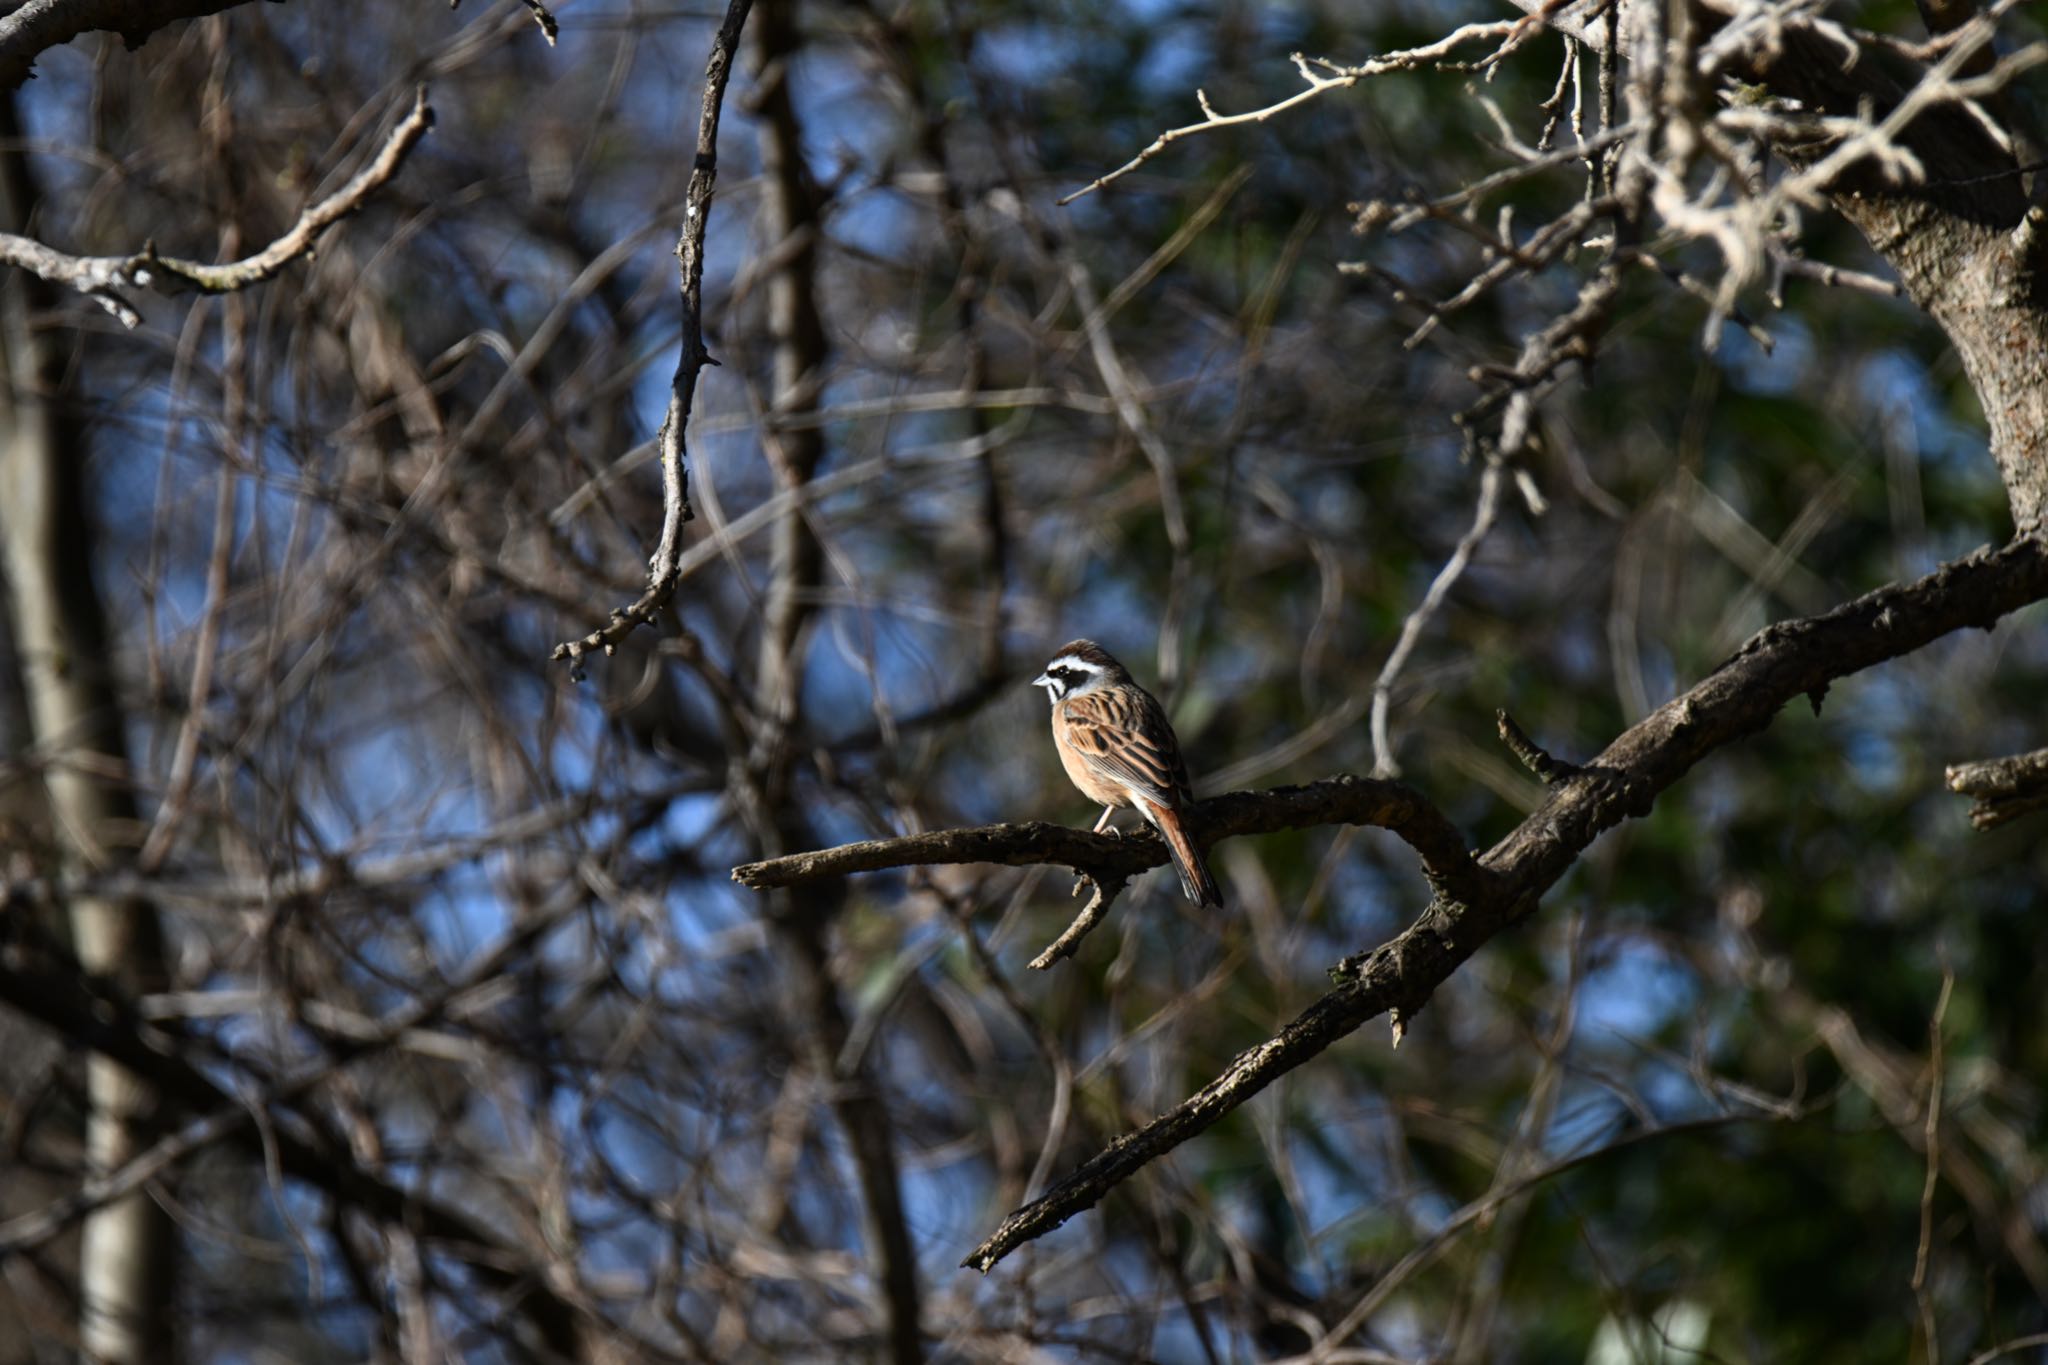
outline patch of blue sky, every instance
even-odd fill
[[[1625,1038],[1645,1036],[1662,1027],[1676,1015],[1693,1008],[1698,998],[1696,978],[1659,946],[1646,938],[1631,936],[1601,944],[1597,959],[1582,976],[1574,1034],[1592,1037],[1607,1033]]]
[[[1552,631],[1550,641],[1553,662],[1565,679],[1578,684],[1606,683],[1611,674],[1603,627],[1587,615],[1569,616]]]
[[[1853,739],[1858,734],[1880,738],[1893,745],[1896,737],[1915,735],[1924,724],[1926,702],[1925,679],[1912,676],[1912,669],[1874,669],[1840,680],[1832,686],[1822,720],[1838,727]],[[1897,779],[1887,778],[1887,787]]]
[[[507,904],[481,871],[457,871],[440,878],[437,892],[418,901],[414,916],[442,971],[456,973],[488,944],[494,943],[513,928],[518,913],[516,907]],[[392,962],[392,969],[417,971],[417,963]]]
[[[725,818],[724,799],[721,793],[692,793],[680,795],[670,800],[654,830],[670,847],[695,848],[705,844],[714,837]]]
[[[1215,57],[1212,28],[1210,23],[1148,24],[1144,29],[1151,41],[1131,73],[1132,81],[1141,89],[1169,95],[1178,92],[1182,101],[1160,111],[1162,117],[1174,117],[1174,122],[1183,122],[1187,92],[1212,81]],[[1166,4],[1159,4],[1162,19],[1169,13]]]
[[[41,188],[49,202],[73,200],[88,182],[97,180],[108,172],[91,148],[92,95],[99,79],[97,50],[88,43],[73,43],[47,49],[36,57],[32,78],[16,94],[16,107]],[[54,242],[56,246],[79,250],[83,244]]]
[[[1810,330],[1796,314],[1783,312],[1771,314],[1767,326],[1776,344],[1769,353],[1740,326],[1730,324],[1722,332],[1717,349],[1711,358],[1732,385],[1743,392],[1755,395],[1781,395],[1804,390],[1811,384],[1816,350]]]
[[[1908,351],[1892,348],[1869,357],[1855,377],[1866,403],[1881,410],[1902,406],[1912,416],[1914,440],[1923,459],[1957,467],[1958,473],[1979,475],[1988,482],[1996,482],[1995,466],[1985,458],[1987,436],[1973,413],[1960,422],[1951,416],[1945,392],[1936,385],[1926,363]]]
[[[1085,28],[1069,26],[1055,19],[1026,18],[1011,23],[986,25],[976,34],[975,57],[986,73],[1007,88],[1020,91],[1041,88],[1072,72],[1084,57],[1089,34]]]
[[[954,677],[940,663],[936,651],[946,640],[936,623],[907,617],[888,602],[878,600],[857,607],[825,611],[807,660],[805,686],[813,714],[830,718],[821,725],[828,734],[855,733],[876,725],[878,704],[899,719],[972,679],[971,670]]]
[[[635,1085],[621,1095],[634,1101],[633,1107],[601,1103],[586,1112],[580,1136],[589,1143],[593,1158],[614,1168],[645,1193],[657,1197],[681,1187],[689,1179],[688,1148],[680,1147],[667,1127],[671,1108],[666,1100],[648,1096]]]
[[[1843,754],[1859,785],[1866,790],[1877,792],[1895,792],[1902,789],[1909,772],[1909,766],[1897,743],[1889,736],[1875,729],[1861,725],[1850,728],[1843,737]]]
[[[1319,1274],[1306,1276],[1311,1293],[1317,1281],[1325,1285],[1341,1279],[1351,1262],[1346,1245],[1361,1225],[1399,1220],[1402,1210],[1394,1203],[1400,1192],[1389,1180],[1390,1171],[1377,1144],[1371,1150],[1348,1150],[1329,1141],[1327,1135],[1309,1136],[1291,1122],[1285,1136],[1306,1226],[1295,1229],[1296,1237],[1310,1254],[1298,1260],[1297,1274],[1313,1269]],[[1352,1132],[1385,1122],[1376,1114],[1364,1114],[1355,1119]],[[1339,1153],[1356,1160],[1339,1161]]]
[[[153,517],[160,491],[161,459],[173,460],[172,489],[187,489],[191,473],[216,468],[218,447],[208,436],[208,428],[191,419],[203,421],[218,415],[205,409],[205,398],[193,391],[183,395],[175,407],[167,385],[152,378],[122,383],[116,407],[93,425],[93,455],[100,477],[94,480],[94,494],[102,515],[111,522],[145,524]],[[186,439],[198,438],[196,443],[172,442],[166,450],[165,434],[174,422],[185,424]]]
[[[377,1317],[358,1299],[340,1266],[341,1262],[327,1225],[324,1197],[300,1192],[296,1185],[287,1185],[292,1221],[291,1228],[276,1218],[274,1202],[260,1229],[273,1243],[294,1253],[294,1265],[275,1279],[279,1288],[296,1299],[303,1312],[320,1318],[320,1329],[341,1351],[369,1352]],[[191,1321],[193,1358],[264,1365],[277,1359],[271,1347],[262,1341],[246,1346],[236,1339],[242,1330],[237,1323],[197,1316]],[[201,1229],[193,1228],[184,1240],[184,1251],[198,1263],[190,1277],[202,1286],[209,1280],[233,1280],[246,1291],[250,1265],[241,1250],[216,1241]],[[311,1275],[306,1274],[306,1260],[297,1253],[302,1243],[312,1250]]]
[[[901,1134],[898,1139],[905,1218],[916,1246],[921,1269],[931,1282],[940,1283],[956,1268],[963,1246],[977,1242],[989,1229],[993,1211],[989,1204],[991,1189],[985,1166],[969,1157],[964,1145],[946,1148],[936,1161],[924,1159],[920,1154],[904,1151]],[[1037,1128],[1026,1129],[1036,1138]]]
[[[1683,1122],[1720,1110],[1720,1102],[1702,1092],[1696,1079],[1680,1066],[1666,1060],[1637,1053],[1632,1056],[1626,1079],[1636,1094],[1662,1123]]]
[[[1663,643],[1643,636],[1637,643],[1637,659],[1644,695],[1652,707],[1659,706],[1676,695],[1678,690],[1679,670],[1671,652]]]
[[[1682,793],[1674,793],[1683,803],[1686,810],[1707,829],[1722,828],[1752,804],[1754,775],[1738,762],[1702,766],[1689,775]],[[1710,879],[1724,865],[1720,848],[1710,839],[1693,849],[1693,865]]]
[[[1412,852],[1390,832],[1360,829],[1330,871],[1321,901],[1321,913],[1311,918],[1300,918],[1301,907],[1291,907],[1289,917],[1300,951],[1315,973],[1328,963],[1399,931],[1405,915],[1428,901],[1427,889]],[[1310,834],[1305,864],[1320,870],[1337,835],[1333,830]]]
[[[1113,561],[1094,556],[1068,605],[1049,623],[1050,631],[1040,647],[1047,651],[1070,639],[1083,637],[1095,640],[1124,662],[1147,687],[1158,690],[1157,642],[1158,638],[1158,603],[1142,581],[1114,575]]]
[[[688,954],[701,955],[703,961],[719,963],[721,972],[730,972],[730,960],[760,951],[766,944],[760,893],[715,879],[670,889],[665,899],[668,926],[678,946]],[[682,963],[675,962],[665,948],[647,944],[650,971],[660,969],[660,978],[649,977],[650,991],[658,988],[665,997],[674,989],[697,993],[697,976]],[[750,855],[718,855],[715,864],[734,865]],[[723,982],[714,979],[704,983],[714,993]]]

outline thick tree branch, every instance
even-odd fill
[[[1836,680],[1966,627],[1989,628],[2013,610],[2048,597],[2048,538],[2027,537],[1948,565],[1911,584],[1884,587],[1824,614],[1769,626],[1705,679],[1625,732],[1592,762],[1554,784],[1545,804],[1481,859],[1480,893],[1470,897],[1439,896],[1407,930],[1379,948],[1346,960],[1336,969],[1345,979],[1274,1037],[1242,1053],[1217,1078],[1169,1112],[1113,1142],[1040,1198],[1012,1213],[962,1264],[987,1272],[1009,1251],[1061,1225],[1148,1163],[1202,1131],[1277,1079],[1382,1012],[1411,1017],[1460,964],[1493,936],[1526,916],[1598,835],[1628,817],[1648,814],[1657,796],[1713,751],[1766,727],[1781,707],[1802,695],[1818,695]]]
[[[237,6],[246,0],[28,0],[0,20],[0,88],[14,90],[31,77],[33,62],[43,52],[91,31],[117,31],[130,49],[140,46],[154,31],[173,22],[214,14]]]
[[[1990,829],[2035,810],[2048,808],[2048,748],[2022,754],[1949,766],[1945,775],[1950,790],[1975,798],[1970,814],[1971,824],[1980,829]]]
[[[663,524],[649,563],[647,586],[635,601],[613,610],[606,623],[579,639],[557,644],[550,657],[570,662],[572,675],[580,675],[582,656],[596,649],[610,655],[619,641],[641,624],[650,624],[671,599],[681,578],[680,552],[683,525],[694,517],[688,496],[686,430],[693,405],[697,377],[705,366],[718,363],[707,353],[702,326],[702,288],[706,235],[716,179],[717,140],[724,98],[733,62],[752,0],[731,0],[707,61],[694,163],[685,194],[685,218],[676,248],[680,269],[683,321],[681,350],[672,381],[668,410],[657,440],[663,479]]]
[[[293,227],[259,252],[235,262],[212,264],[159,255],[153,243],[128,256],[72,257],[29,237],[0,232],[0,265],[15,265],[47,281],[72,288],[100,302],[127,327],[137,326],[142,319],[121,291],[149,286],[169,295],[192,289],[212,294],[237,291],[269,279],[292,261],[311,253],[322,231],[361,208],[372,194],[392,179],[405,159],[433,125],[434,115],[422,86],[416,90],[414,104],[371,163],[334,194],[307,208]]]
[[[1169,860],[1164,844],[1148,829],[1113,837],[1040,821],[934,831],[888,839],[869,840],[742,865],[733,870],[733,879],[756,890],[788,886],[827,877],[918,865],[988,863],[1011,866],[1064,865],[1108,889]],[[1372,825],[1390,830],[1416,850],[1432,886],[1458,899],[1480,896],[1490,889],[1488,876],[1473,859],[1456,827],[1420,793],[1403,783],[1339,775],[1305,785],[1223,794],[1198,803],[1191,819],[1195,840],[1205,848],[1224,838],[1335,824]]]

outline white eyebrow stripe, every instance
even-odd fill
[[[1048,664],[1045,671],[1049,673],[1057,669],[1064,667],[1083,672],[1100,672],[1100,667],[1072,654],[1058,657]]]

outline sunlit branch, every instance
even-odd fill
[[[269,279],[293,261],[311,254],[322,231],[361,209],[370,197],[393,178],[406,158],[434,124],[434,114],[422,86],[416,90],[414,103],[372,162],[335,193],[307,208],[292,228],[260,251],[233,263],[211,264],[158,254],[153,242],[127,256],[79,257],[60,252],[29,237],[0,233],[0,264],[18,266],[50,282],[71,287],[98,302],[130,329],[142,320],[122,291],[146,286],[171,295],[191,289],[215,295],[242,290]]]
[[[1447,61],[1449,54],[1467,42],[1503,38],[1502,55],[1536,28],[1527,20],[1467,24],[1433,44],[1384,55],[1350,67],[1312,59],[1296,52],[1292,59],[1307,87],[1270,105],[1237,114],[1219,114],[1210,104],[1205,92],[1197,90],[1197,101],[1205,116],[1200,122],[1166,130],[1129,161],[1057,201],[1063,207],[1124,177],[1167,149],[1173,143],[1195,135],[1250,123],[1262,123],[1332,91],[1353,86],[1360,80],[1385,73],[1434,65],[1461,66]],[[1317,67],[1330,74],[1318,74]]]
[[[2038,809],[2048,809],[2048,747],[2028,753],[1955,765],[1946,769],[1946,782],[1952,791],[1975,798],[1969,816],[1975,828],[1990,829]]]

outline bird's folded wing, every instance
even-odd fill
[[[1097,773],[1128,786],[1152,802],[1176,809],[1185,802],[1188,783],[1175,739],[1156,701],[1146,693],[1094,692],[1064,702],[1067,736],[1071,746]]]

